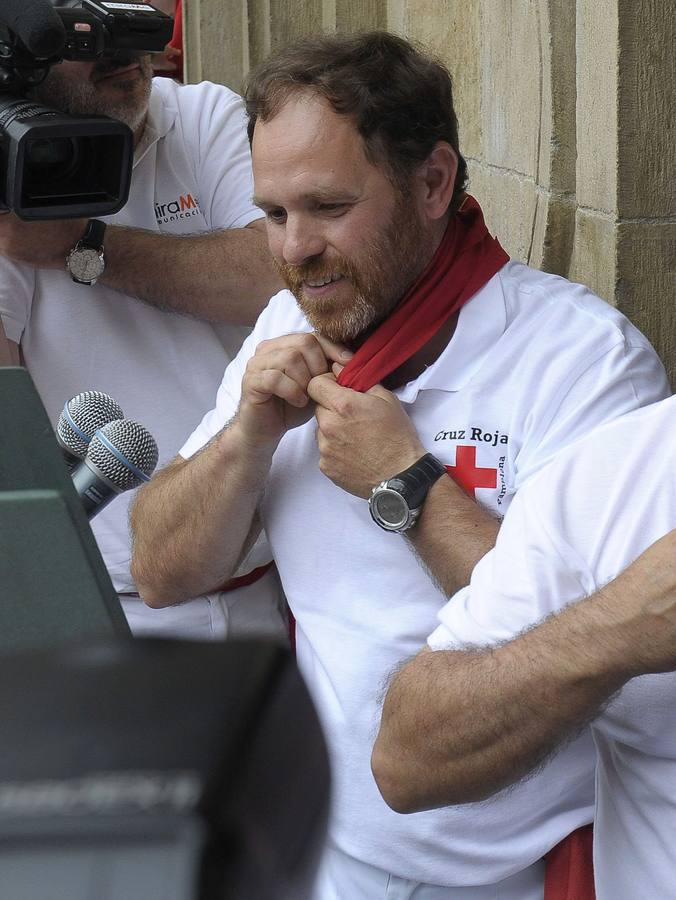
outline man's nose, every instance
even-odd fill
[[[286,224],[282,250],[284,262],[290,265],[299,266],[322,254],[326,246],[326,241],[316,224],[304,217],[288,217]]]

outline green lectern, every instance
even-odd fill
[[[48,647],[78,638],[114,636],[130,637],[125,618],[58,446],[48,417],[27,370],[17,367],[0,369],[0,655],[28,648]]]

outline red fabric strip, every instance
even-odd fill
[[[450,317],[474,296],[503,266],[510,259],[497,240],[488,233],[480,206],[472,196],[466,194],[459,211],[450,221],[443,238],[431,262],[393,312],[364,343],[341,372],[337,380],[343,386],[364,392],[380,382],[410,358],[430,340]]]
[[[593,828],[591,824],[577,829],[552,848],[545,856],[544,900],[595,900],[593,865]]]
[[[227,592],[251,585],[259,580],[272,567],[273,563],[271,562],[263,566],[256,568],[241,576],[230,579],[222,585],[209,593],[223,592]]]

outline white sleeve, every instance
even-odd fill
[[[205,414],[202,420],[179,451],[181,457],[188,459],[209,442],[234,416],[238,408],[241,395],[241,383],[248,361],[255,351],[256,346],[260,338],[254,336],[255,332],[247,337],[237,355],[227,367],[217,393],[215,407]]]
[[[510,639],[557,610],[593,592],[596,586],[588,566],[562,538],[550,536],[537,510],[539,500],[549,488],[538,478],[524,487],[516,496],[501,527],[494,549],[481,559],[474,569],[469,585],[458,592],[444,605],[438,615],[440,624],[427,640],[432,650],[456,648],[463,646],[486,646]]]
[[[16,344],[20,344],[27,324],[30,318],[33,298],[35,289],[35,269],[29,266],[15,263],[7,259],[0,257],[0,316],[7,338]]]
[[[194,121],[198,134],[197,172],[200,205],[210,228],[234,228],[243,227],[262,216],[262,212],[252,204],[253,184],[250,149],[246,129],[246,118],[242,99],[224,86],[205,83],[199,86],[198,111],[200,116]],[[190,127],[190,114],[185,124]]]
[[[530,419],[534,424],[524,435],[523,446],[516,459],[515,489],[519,489],[523,482],[549,462],[560,450],[604,423],[669,396],[671,391],[664,367],[653,349],[647,342],[634,344],[624,339],[596,357],[589,359],[582,370],[578,367],[572,374],[570,381],[562,386],[558,394],[540,398],[535,394]]]

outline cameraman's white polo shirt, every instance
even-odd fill
[[[127,417],[143,423],[155,437],[159,448],[159,467],[171,460],[212,401],[226,366],[234,358],[250,328],[215,324],[162,310],[100,284],[91,287],[75,284],[64,271],[42,270],[0,259],[0,313],[8,339],[21,344],[24,358],[52,422],[56,423],[66,400],[87,389],[103,390],[119,401]],[[184,235],[245,226],[262,215],[251,203],[253,188],[242,98],[222,86],[205,82],[198,85],[179,85],[165,77],[153,80],[148,123],[136,152],[129,200],[124,209],[104,221],[158,233]],[[223,635],[243,604],[230,610],[202,598],[169,610],[149,610],[136,600],[131,623],[136,633],[176,631],[198,636]],[[95,518],[91,525],[116,589],[122,593],[137,591],[130,573],[128,510],[133,491],[120,496]],[[256,622],[264,621],[266,606],[282,625],[269,600],[277,586],[268,585]],[[234,603],[239,595],[252,596],[259,588],[243,588],[227,601]],[[249,568],[254,568],[270,559],[265,547]],[[160,282],[168,274],[159,270],[155,275]]]

